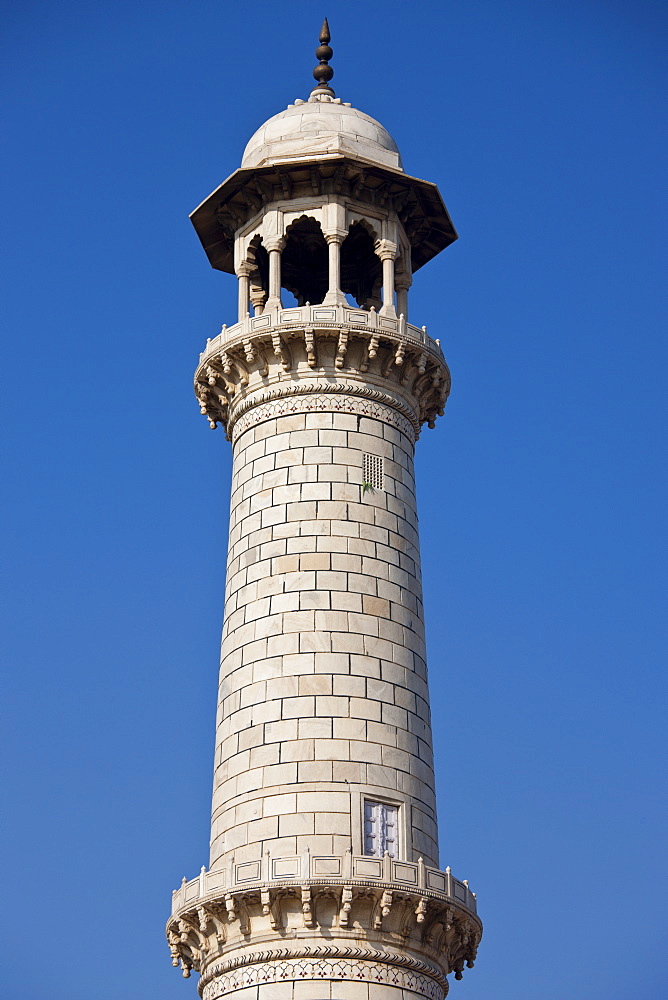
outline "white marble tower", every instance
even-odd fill
[[[329,32],[324,22],[312,94],[264,123],[246,146],[241,166],[191,216],[212,267],[238,275],[239,320],[207,343],[196,371],[195,392],[211,427],[224,427],[234,455],[226,594],[216,737],[210,865],[174,893],[168,936],[174,964],[198,972],[203,1000],[412,1000],[445,997],[450,973],[472,966],[481,932],[474,893],[439,863],[413,459],[419,428],[442,414],[451,380],[439,343],[408,321],[408,292],[414,272],[457,238],[436,186],[405,174],[395,142],[379,123],[337,98],[331,88]],[[298,304],[282,303],[281,289],[290,291]]]

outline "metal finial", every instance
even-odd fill
[[[316,57],[320,60],[318,65],[313,71],[313,75],[317,83],[316,87],[312,90],[311,94],[324,94],[334,97],[336,92],[328,85],[334,74],[333,69],[329,66],[328,62],[332,57],[333,51],[329,44],[331,38],[327,19],[325,17],[319,36],[320,45],[315,50]]]

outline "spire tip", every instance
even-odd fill
[[[334,74],[333,68],[329,65],[329,61],[332,57],[333,51],[329,44],[331,37],[327,18],[325,18],[319,34],[319,45],[315,51],[316,56],[320,61],[313,71],[313,76],[316,81],[316,85],[311,92],[312,95],[318,95],[322,94],[331,97],[335,97],[335,91],[328,85]]]

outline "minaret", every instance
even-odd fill
[[[382,125],[334,95],[329,30],[325,20],[316,52],[315,89],[261,126],[246,146],[241,167],[195,210],[191,218],[212,266],[238,276],[238,320],[206,344],[195,375],[195,393],[211,427],[222,426],[233,449],[231,512],[215,753],[210,866],[175,892],[168,934],[174,964],[198,974],[203,1000],[407,1000],[445,997],[449,974],[472,966],[481,932],[474,893],[439,862],[413,458],[419,430],[443,412],[451,381],[439,342],[408,320],[408,294],[413,272],[458,238],[436,186],[405,174],[396,145]],[[296,304],[282,302],[282,288],[291,292]]]

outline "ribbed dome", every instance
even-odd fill
[[[336,99],[311,98],[308,102],[299,102],[269,119],[252,137],[245,149],[241,167],[265,166],[298,160],[321,159],[331,156],[348,155],[395,169],[403,169],[397,145],[380,123],[362,112]]]

